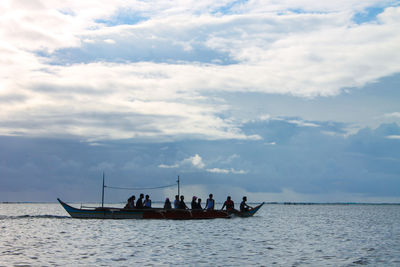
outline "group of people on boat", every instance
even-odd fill
[[[152,203],[149,195],[144,196],[144,194],[140,194],[139,198],[136,202],[136,205],[135,202],[135,195],[132,195],[128,200],[126,206],[125,204],[125,208],[132,209],[137,208],[135,209],[151,208],[151,205]]]
[[[142,209],[151,208],[152,203],[149,195],[144,196],[144,194],[140,194],[139,199],[135,202],[135,197],[134,195],[129,198],[125,207],[127,209]],[[202,199],[195,196],[192,197],[191,206],[190,210],[215,210],[215,201],[213,198],[213,194],[209,194],[209,198],[206,201],[204,209],[202,206]],[[183,194],[182,196],[176,195],[173,204],[174,209],[180,209],[184,210],[189,208],[185,203]],[[235,208],[234,203],[230,196],[228,196],[221,209],[222,210],[226,209],[226,211],[231,212],[239,212]],[[248,211],[251,207],[246,203],[248,197],[244,196],[240,205],[240,212]],[[169,198],[166,198],[163,208],[167,210],[172,208],[172,204]]]

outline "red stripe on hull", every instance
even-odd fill
[[[227,212],[223,211],[215,211],[193,210],[164,210],[154,211],[148,210],[150,211],[144,211],[143,214],[143,219],[203,219],[226,218],[230,218],[230,216]]]

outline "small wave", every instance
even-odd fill
[[[110,260],[115,261],[125,261],[128,259],[124,258],[113,258]]]
[[[0,220],[15,219],[25,219],[29,218],[36,219],[41,219],[45,218],[52,219],[68,219],[72,217],[67,216],[49,215],[26,215],[12,216],[0,215]]]
[[[369,261],[368,260],[364,258],[361,258],[353,262],[353,264],[364,265],[368,265],[369,263]]]

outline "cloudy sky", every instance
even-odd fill
[[[237,202],[245,193],[251,201],[379,202],[400,202],[400,30],[400,1],[378,0],[356,0],[318,1],[311,0],[221,1],[116,1],[6,0],[0,3],[0,201],[54,201],[58,196],[67,201],[96,201],[100,199],[101,177],[104,170],[108,186],[133,187],[146,187],[167,185],[175,182],[177,175],[181,175],[184,194],[189,197],[194,194],[204,198],[211,192],[221,201],[230,193]],[[106,189],[106,200],[123,201],[134,192]],[[174,195],[176,190],[172,188],[149,192],[155,201]]]

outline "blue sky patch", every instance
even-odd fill
[[[136,12],[128,10],[119,10],[119,11],[114,14],[114,15],[107,19],[99,19],[94,22],[104,24],[107,26],[128,25],[134,25],[140,23],[140,22],[148,20],[148,17],[143,16]]]
[[[375,21],[378,14],[382,13],[384,10],[384,8],[380,7],[369,7],[371,8],[367,8],[365,11],[354,14],[353,21],[358,24]]]
[[[211,13],[216,14],[225,14],[223,15],[229,14],[233,14],[237,12],[233,12],[232,9],[234,7],[245,3],[249,1],[245,0],[236,0],[238,1],[233,1],[217,9],[213,12]]]
[[[165,63],[188,62],[194,62],[207,63],[219,65],[225,65],[236,64],[237,62],[231,58],[228,53],[213,50],[201,45],[193,45],[193,50],[185,51],[180,45],[174,45],[168,42],[155,42],[151,47],[145,43],[133,45],[121,44],[117,42],[114,44],[109,44],[102,41],[98,41],[93,44],[85,44],[79,48],[68,48],[58,50],[51,54],[41,51],[37,51],[36,54],[43,57],[48,57],[50,60],[49,64],[56,65],[64,65],[80,63],[103,62],[114,62],[118,63],[131,62],[148,62]]]

